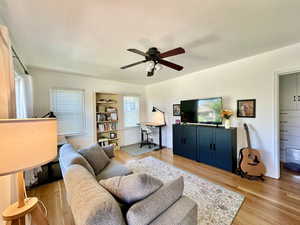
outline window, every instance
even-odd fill
[[[58,135],[77,135],[83,133],[84,127],[84,90],[66,89],[54,89],[50,90],[51,105],[51,109],[54,113],[57,118],[58,124]]]
[[[139,97],[133,96],[124,96],[123,103],[124,101],[124,127],[135,127],[140,122],[139,113],[140,115],[139,104]]]

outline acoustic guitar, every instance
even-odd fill
[[[261,156],[259,151],[255,149],[254,150],[251,146],[249,131],[247,124],[244,124],[244,128],[246,133],[247,139],[247,147],[240,150],[240,154],[239,169],[241,170],[242,176],[247,176],[264,178],[263,177],[266,172],[266,168],[261,160]]]

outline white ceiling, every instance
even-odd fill
[[[101,78],[135,83],[148,84],[172,78],[203,69],[295,43],[300,41],[300,0],[294,0],[154,0],[150,1],[140,0],[9,0],[0,0],[0,14],[9,28],[16,46],[28,65],[65,71],[71,71]],[[144,64],[125,70],[120,70],[118,67],[144,59],[140,56],[126,51],[127,48],[136,48],[144,51],[151,46],[157,46],[162,52],[180,46],[186,48],[186,54],[169,58],[168,59],[185,67],[181,72],[174,71],[166,67],[152,78],[147,78]]]

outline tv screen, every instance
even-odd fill
[[[222,100],[221,96],[216,98],[199,99],[193,100],[189,100],[181,101],[181,107],[180,105],[181,113],[181,122],[188,123],[198,123],[217,124],[221,124],[222,122],[221,111],[222,113]]]

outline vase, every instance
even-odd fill
[[[230,119],[225,119],[224,125],[225,127],[225,129],[230,129],[231,128],[231,124]]]

